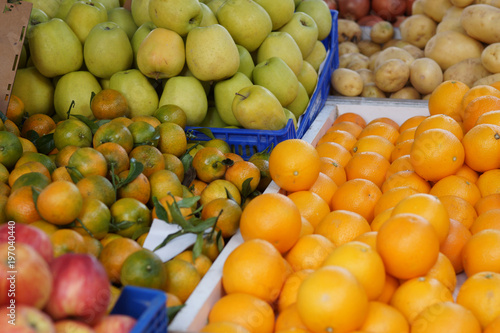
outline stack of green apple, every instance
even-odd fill
[[[323,0],[132,0],[130,10],[123,7],[125,0],[28,0],[34,4],[25,46],[27,60],[21,62],[16,76],[13,93],[22,99],[28,114],[42,113],[65,119],[68,111],[93,119],[89,101],[92,94],[107,88],[118,90],[126,97],[130,111],[129,117],[150,116],[162,105],[175,104],[186,112],[188,126],[226,127],[272,130],[282,129],[291,118],[297,125],[297,120],[305,111],[318,81],[320,67],[328,52],[321,41],[329,36],[332,26],[331,12]]]

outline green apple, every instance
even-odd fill
[[[223,128],[227,126],[228,126],[222,119],[220,116],[218,111],[216,107],[212,106],[207,108],[207,113],[204,119],[199,125],[199,126],[208,127]]]
[[[260,5],[266,10],[270,17],[272,22],[272,30],[277,30],[280,28],[290,20],[295,10],[295,5],[294,0],[253,0]]]
[[[172,77],[178,75],[183,69],[185,62],[185,51],[184,42],[181,36],[173,30],[162,28],[156,28],[147,35],[139,46],[137,53],[137,65],[139,70],[146,76],[157,80]]]
[[[228,79],[221,81],[217,82],[214,86],[214,97],[215,105],[222,120],[228,125],[241,126],[241,125],[235,117],[233,113],[232,106],[235,94],[245,87],[248,87],[253,85],[252,81],[244,74],[240,72],[236,72],[234,76]]]
[[[272,30],[272,22],[270,16],[262,6],[251,0],[227,0],[217,10],[216,15],[218,22],[226,28],[234,39],[235,43],[244,46],[250,52],[255,51]]]
[[[200,4],[202,11],[202,19],[199,26],[201,27],[205,27],[214,24],[218,24],[217,18],[210,8],[204,3],[200,2]]]
[[[64,20],[71,7],[77,0],[62,0],[60,4],[59,8],[56,14],[55,15],[56,18],[59,18]]]
[[[318,38],[318,27],[314,19],[307,14],[302,12],[295,12],[289,22],[287,22],[284,26],[280,28],[280,31],[288,32],[293,38],[295,40],[301,51],[303,58],[306,58],[312,51]]]
[[[291,111],[295,116],[298,119],[306,110],[310,99],[308,94],[305,88],[299,80],[299,90],[296,99],[291,103],[287,106],[287,109]]]
[[[135,116],[152,116],[158,107],[158,102],[159,100],[158,95],[155,89],[148,79],[137,69],[129,69],[129,70],[117,72],[110,79],[109,88],[114,89],[122,93],[126,99],[129,107],[130,113],[129,115],[131,118]]]
[[[204,3],[206,3],[206,4],[211,10],[214,14],[215,16],[219,7],[227,0],[210,0]]]
[[[120,3],[119,0],[97,0],[100,2],[104,5],[107,11],[111,10],[111,9],[120,7]]]
[[[76,34],[82,44],[84,43],[87,36],[90,31],[96,24],[108,21],[107,11],[103,4],[99,2],[90,0],[79,0],[72,5],[66,16],[65,21]]]
[[[133,68],[138,68],[137,65],[137,53],[140,45],[147,35],[157,27],[150,21],[143,23],[135,32],[131,40],[131,42],[132,48],[134,53]]]
[[[238,49],[240,61],[240,66],[239,64],[238,72],[245,74],[251,81],[252,77],[252,73],[255,66],[252,55],[250,53],[246,48],[240,45],[236,45]]]
[[[18,69],[21,68],[25,68],[27,63],[27,57],[28,57],[27,53],[27,49],[25,44],[22,45],[21,53],[19,59],[18,65]]]
[[[299,82],[296,75],[282,59],[278,57],[272,57],[262,62],[257,64],[254,69],[252,75],[254,84],[263,86],[272,92],[280,102],[283,107],[285,107],[295,99],[297,95],[299,86]]]
[[[234,97],[232,107],[235,117],[243,127],[249,129],[272,130],[279,130],[285,127],[287,122],[287,118],[279,101],[269,90],[262,86],[258,85],[254,85],[242,88]]]
[[[130,8],[134,21],[138,27],[145,23],[149,21],[151,21],[151,19],[149,15],[149,0],[132,0],[131,3],[131,8]]]
[[[38,114],[44,114],[51,115],[54,110],[53,98],[54,96],[54,87],[50,79],[42,75],[33,65],[32,67],[22,68],[18,68],[15,78],[12,93],[21,99],[24,104],[24,109],[29,115]]]
[[[186,64],[195,77],[202,81],[216,81],[230,77],[236,73],[239,67],[239,54],[237,46],[226,28],[219,24],[214,24],[207,27],[196,27],[189,32],[186,39]]]
[[[84,44],[84,60],[88,71],[95,76],[100,78],[109,79],[114,73],[129,69],[133,60],[133,50],[127,35],[125,31],[113,22],[110,21],[97,24],[89,33]]]
[[[68,111],[72,105],[71,114],[84,116],[90,119],[95,119],[90,107],[90,102],[92,93],[96,94],[102,90],[97,78],[87,71],[74,71],[61,77],[57,82],[54,93],[54,107],[57,114],[61,119],[66,119]]]
[[[297,119],[293,113],[289,110],[287,108],[283,108],[283,110],[285,114],[287,117],[287,119],[291,119],[294,125],[294,127],[297,131]]]
[[[99,79],[99,84],[100,82],[101,87],[104,91],[104,89],[109,89],[109,87],[110,79]]]
[[[42,10],[38,8],[32,8],[29,19],[28,24],[27,30],[29,36],[29,31],[30,31],[32,27],[40,23],[47,22],[50,20],[49,16]]]
[[[138,27],[135,23],[132,16],[131,12],[127,9],[123,7],[116,7],[108,11],[108,20],[117,23],[126,33],[129,39],[131,40]]]
[[[303,65],[301,71],[297,77],[299,82],[301,82],[307,92],[309,97],[311,97],[316,87],[318,80],[318,74],[314,68],[309,62],[305,61],[304,60]]]
[[[322,40],[326,38],[330,33],[332,28],[332,18],[330,10],[326,2],[319,0],[302,0],[296,8],[296,12],[302,12],[306,13],[314,19],[318,27],[318,40]]]
[[[202,20],[203,14],[199,0],[149,0],[149,14],[154,24],[159,27],[169,29],[177,32],[180,36],[184,37],[194,28],[199,27]]]
[[[54,18],[60,6],[61,2],[61,0],[24,0],[27,2],[31,2],[33,5],[32,9],[33,8],[41,9],[43,11],[50,17],[48,18]]]
[[[309,56],[304,59],[306,61],[310,63],[316,71],[317,72],[319,72],[320,67],[323,62],[326,58],[327,53],[326,48],[322,42],[320,41],[316,41],[315,45]]]
[[[206,93],[200,81],[196,77],[190,76],[176,76],[167,80],[165,86],[161,95],[159,105],[173,104],[179,106],[186,114],[187,120],[185,125],[192,126],[196,126],[200,124],[207,114],[208,102]]]
[[[282,31],[273,31],[265,39],[257,51],[256,62],[259,63],[264,61],[272,57],[281,57],[297,76],[300,72],[303,60],[302,55],[299,47],[293,38],[289,33]]]
[[[28,36],[29,48],[31,55],[31,60],[40,73],[49,78],[68,73],[80,69],[83,62],[83,49],[79,39],[69,26],[62,19],[54,18],[49,21],[38,24],[32,27]]]

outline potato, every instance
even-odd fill
[[[476,0],[472,2],[475,4],[487,4],[495,7],[500,8],[500,0]],[[464,1],[466,0],[462,0]]]
[[[379,51],[373,54],[369,57],[369,65],[368,69],[372,70],[373,71],[375,70],[375,66],[376,60],[381,52],[382,51]]]
[[[500,73],[496,73],[482,78],[474,82],[471,87],[479,85],[490,85],[493,83],[500,81]]]
[[[425,15],[421,14],[414,14],[404,20],[399,27],[401,35],[401,39],[411,44],[423,49],[428,41],[435,35],[437,26],[436,22],[430,18]]]
[[[379,51],[381,51],[381,45],[378,44],[368,40],[362,40],[357,43],[360,53],[361,53],[369,57],[373,54]]]
[[[396,47],[393,46],[381,51],[381,52],[378,56],[375,62],[375,69],[387,60],[390,59],[399,59],[403,61],[404,61],[409,67],[414,60],[415,60],[411,54],[409,52],[402,48]]]
[[[414,87],[407,86],[391,94],[390,94],[389,98],[396,99],[421,99],[421,95],[420,94]]]
[[[429,100],[432,94],[433,93],[429,94],[428,94],[421,97],[422,100]]]
[[[463,12],[463,8],[452,6],[447,10],[445,15],[442,20],[437,26],[436,33],[443,31],[452,30],[463,33],[465,33],[465,30],[462,26],[460,20],[462,12]]]
[[[348,68],[351,62],[360,60],[366,62],[366,68],[368,67],[369,59],[368,57],[360,53],[348,53],[339,57],[339,68]]]
[[[463,8],[473,3],[475,1],[473,0],[450,0],[450,1],[454,6]]]
[[[443,71],[447,69],[451,66],[459,62],[468,58],[475,58],[480,57],[484,47],[480,42],[464,34],[451,30],[438,33],[428,41],[424,49],[424,56],[435,60],[440,65]]]
[[[442,19],[445,14],[447,9],[454,5],[449,1],[451,0],[425,0],[424,3],[423,8],[424,14],[428,16],[436,22],[441,22]]]
[[[338,51],[339,57],[343,55],[343,54],[352,53],[358,53],[360,52],[358,46],[354,43],[349,41],[345,41],[345,42],[340,43],[338,47]]]
[[[401,89],[405,86],[409,79],[410,73],[410,66],[406,64],[403,60],[399,59],[389,59],[380,65],[375,71],[375,83],[378,88],[385,92],[391,93],[397,91]]]
[[[484,43],[491,44],[500,42],[500,8],[484,4],[479,4],[475,5],[470,5],[463,10],[461,17],[461,23],[467,34],[471,37]]]
[[[355,71],[359,74],[360,74],[364,85],[371,83],[374,83],[374,74],[371,70],[367,69],[360,69]]]
[[[391,23],[387,21],[379,21],[373,25],[370,31],[370,38],[373,42],[381,44],[385,43],[392,39],[394,35],[394,29]]]
[[[433,60],[429,58],[422,58],[414,60],[410,67],[410,81],[412,85],[418,93],[425,95],[431,93],[439,84],[443,82],[443,74],[441,69],[439,65]]]
[[[391,39],[391,40],[387,42],[382,45],[382,50],[383,50],[390,47],[397,47],[401,48],[409,44],[409,43],[400,39]]]
[[[363,90],[361,94],[362,97],[369,98],[386,98],[386,97],[385,93],[376,86],[375,83],[369,83],[364,85]]]
[[[337,68],[333,73],[331,79],[331,84],[335,91],[336,91],[342,95],[352,97],[360,95],[363,89],[363,81],[360,74],[353,70],[345,68]]]
[[[481,55],[481,60],[483,65],[486,69],[492,73],[500,73],[500,43],[495,43],[488,45],[483,51]]]
[[[423,58],[424,56],[424,51],[414,45],[410,44],[406,45],[402,48],[412,55],[414,59]]]
[[[359,56],[358,57],[354,57],[348,64],[346,68],[351,69],[356,71],[360,69],[368,69],[369,63],[369,57],[366,56],[359,53],[358,52]]]
[[[426,0],[415,0],[412,5],[412,15],[424,14],[424,1]]]
[[[444,81],[453,80],[460,81],[466,84],[471,87],[474,82],[478,80],[491,74],[483,65],[480,58],[470,58],[462,61],[450,67],[444,72],[443,79]]]
[[[338,19],[338,42],[340,43],[346,41],[351,41],[355,43],[361,40],[362,32],[361,27],[355,21],[344,19]]]

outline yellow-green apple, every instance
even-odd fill
[[[291,119],[296,130],[297,130],[297,119],[293,113],[289,110],[287,108],[283,108],[283,109],[288,120],[290,120]]]
[[[140,45],[147,35],[157,27],[151,22],[153,21],[148,21],[143,24],[139,27],[138,27],[133,36],[131,40],[131,42],[132,48],[134,53],[133,68],[137,68],[137,53]]]
[[[52,333],[56,332],[54,323],[48,314],[37,308],[25,305],[16,305],[14,309],[10,309],[7,307],[0,307],[0,316],[4,319],[0,321],[0,332],[23,333]]]
[[[330,33],[332,28],[332,18],[329,6],[324,1],[320,0],[302,0],[296,8],[296,12],[302,12],[306,13],[314,19],[318,27],[318,40],[322,40],[326,38]]]
[[[280,28],[280,31],[288,32],[293,38],[296,42],[300,49],[302,54],[302,57],[305,58],[311,53],[318,38],[318,28],[316,23],[312,17],[305,13],[301,12],[295,12],[292,17],[284,26]]]
[[[51,18],[55,17],[61,3],[61,0],[27,0],[25,1],[30,2],[33,4],[33,8],[37,8],[42,10]]]
[[[186,114],[187,119],[186,124],[189,126],[194,126],[199,125],[206,115],[208,106],[208,102],[204,87],[196,77],[192,76],[176,76],[167,80],[160,98],[159,105],[171,104],[178,105]]]
[[[27,51],[27,47],[26,49],[27,44],[25,42],[22,46],[21,53],[19,59],[18,65],[18,69],[23,68],[25,68],[27,63],[27,56],[28,58]]]
[[[186,64],[195,77],[202,81],[216,81],[230,77],[236,73],[239,67],[239,53],[236,45],[226,28],[219,24],[215,24],[207,27],[199,27],[195,28],[188,33],[186,40]]]
[[[101,78],[108,79],[116,72],[129,69],[132,64],[133,58],[133,50],[126,32],[115,23],[108,21],[96,25],[92,28],[87,37],[84,44],[84,60],[88,71],[97,77]]]
[[[28,35],[32,27],[40,23],[47,22],[50,20],[49,16],[42,10],[38,8],[32,8],[28,22],[28,28],[27,26]],[[25,42],[26,44],[28,41],[26,37]]]
[[[149,0],[132,0],[131,3],[131,8],[130,8],[134,21],[138,27],[145,23],[149,21],[151,21],[151,19],[149,15]]]
[[[209,7],[204,3],[200,2],[200,4],[202,12],[202,19],[199,26],[204,27],[208,26],[212,24],[216,24],[218,23],[217,19],[215,15]]]
[[[54,17],[59,18],[64,20],[71,7],[77,0],[62,0],[60,4],[59,8]]]
[[[208,96],[211,90],[212,86],[212,81],[203,81],[199,80],[203,87],[207,96]],[[185,65],[182,71],[179,75],[182,76],[191,76],[195,77],[193,73],[190,70],[187,65]]]
[[[304,60],[303,64],[302,69],[298,76],[297,77],[298,79],[302,84],[306,90],[309,96],[310,97],[311,97],[316,87],[318,80],[318,75],[317,73],[311,64]]]
[[[297,8],[297,7],[300,3],[302,0],[294,0],[295,8]]]
[[[184,37],[194,28],[199,26],[202,20],[203,14],[200,4],[198,0],[149,0],[149,14],[151,19],[156,26],[172,30],[176,32],[181,36]]]
[[[236,45],[238,49],[240,61],[240,66],[239,64],[238,72],[240,72],[244,74],[250,79],[252,79],[252,72],[255,66],[252,55],[250,53],[247,49],[240,45]]]
[[[278,57],[272,57],[262,62],[257,64],[254,69],[252,75],[254,84],[263,86],[272,92],[280,102],[283,107],[285,107],[295,99],[298,93],[299,83],[296,75],[282,59]]]
[[[304,60],[310,63],[316,71],[317,72],[319,72],[320,67],[324,60],[325,60],[327,53],[326,48],[322,42],[317,40],[313,49],[309,55]]]
[[[214,106],[209,106],[207,110],[207,113],[204,119],[199,125],[200,126],[205,127],[209,127],[222,128],[228,126],[222,119],[216,107]]]
[[[210,0],[206,2],[206,4],[211,10],[215,15],[216,13],[219,8],[226,0]]]
[[[56,321],[54,324],[56,331],[56,333],[95,333],[94,329],[89,325],[88,325],[81,321],[69,319],[64,319],[62,320]]]
[[[109,87],[118,91],[124,95],[128,104],[130,112],[129,117],[152,115],[158,107],[158,103],[159,99],[156,90],[146,77],[137,69],[132,69],[115,73],[110,79]]]
[[[272,23],[272,30],[277,30],[280,28],[290,20],[295,10],[295,5],[294,0],[253,0],[257,3],[263,7],[268,13],[271,19]]]
[[[98,94],[102,89],[96,77],[87,71],[75,71],[62,76],[57,82],[54,93],[54,107],[57,114],[63,119],[67,119],[67,113],[71,105],[75,105],[71,110],[71,114],[84,116],[90,119],[94,119],[94,117],[90,107],[90,99],[93,93]]]
[[[138,69],[146,76],[158,80],[172,77],[178,75],[182,70],[184,66],[186,57],[184,42],[182,38],[179,34],[172,30],[158,27],[152,31],[147,35],[139,46],[137,53],[137,63]]]
[[[273,31],[265,39],[257,51],[256,64],[275,56],[282,58],[297,76],[299,74],[302,66],[303,58],[299,47],[293,38],[289,33],[282,31]]]
[[[119,0],[97,0],[100,2],[104,5],[107,11],[108,11],[114,8],[120,7],[120,3]]]
[[[116,7],[108,11],[108,20],[116,23],[126,32],[129,39],[133,39],[132,38],[138,27],[135,23],[132,16],[131,11],[123,7]]]
[[[298,119],[306,110],[310,99],[308,94],[305,88],[299,80],[299,89],[298,94],[294,101],[287,106],[287,109],[291,111],[295,116]]]
[[[279,130],[285,127],[287,122],[287,118],[279,101],[269,90],[262,86],[257,85],[253,85],[248,87],[243,88],[235,94],[232,107],[235,117],[243,127],[249,129],[272,130]]]
[[[83,62],[83,56],[82,45],[76,35],[69,26],[62,19],[54,18],[47,22],[37,24],[30,29],[28,36],[29,47],[32,61],[41,74],[49,78],[65,74],[80,69]]]
[[[5,243],[13,240],[14,238],[16,243],[23,243],[29,245],[33,248],[44,258],[47,263],[51,262],[53,258],[53,246],[47,234],[40,229],[23,223],[15,223],[13,226],[11,223],[0,225],[0,243]]]
[[[64,20],[75,33],[81,43],[84,43],[87,36],[90,31],[96,24],[108,21],[107,11],[103,4],[99,2],[90,0],[79,0],[74,3],[69,10]]]
[[[110,79],[104,79],[100,78],[99,81],[100,84],[102,89],[104,90],[105,89],[109,89],[109,85]]]
[[[226,28],[234,39],[235,43],[244,46],[250,52],[255,51],[266,37],[272,30],[272,22],[270,17],[264,8],[257,3],[251,0],[227,0],[217,10],[216,15],[218,22]]]
[[[241,126],[239,122],[234,116],[232,107],[234,98],[236,93],[240,91],[242,88],[252,86],[253,84],[251,80],[247,76],[240,72],[236,72],[231,78],[217,82],[214,86],[214,96],[215,106],[222,120],[228,125]]]
[[[23,102],[25,106],[25,111],[28,115],[37,114],[51,114],[54,109],[53,101],[54,93],[54,87],[50,79],[41,74],[34,66],[23,68],[17,70],[14,82],[12,93],[20,98]]]
[[[97,323],[93,326],[95,333],[106,333],[110,332],[119,333],[127,333],[131,331],[135,325],[137,321],[136,319],[130,316],[121,314],[111,314],[105,316]]]
[[[12,304],[16,307],[21,304],[41,309],[47,304],[52,289],[53,277],[48,264],[45,260],[34,248],[27,244],[13,241],[12,243],[5,242],[0,244],[0,281],[0,305],[4,306],[8,306]]]
[[[50,265],[51,272],[54,277],[53,288],[46,306],[45,310],[55,321],[68,318],[80,320],[90,325],[97,323],[106,313],[110,298],[110,283],[106,272],[103,266],[94,255],[87,254],[67,253],[55,258]]]

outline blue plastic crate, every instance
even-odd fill
[[[130,333],[150,333],[167,332],[168,320],[166,309],[166,295],[163,291],[154,289],[131,286],[125,286],[122,290],[120,296],[110,314],[121,314],[128,315],[136,319],[137,323]]]
[[[245,129],[209,128],[215,138],[225,140],[230,146],[232,151],[240,155],[247,160],[255,153],[276,145],[278,143],[287,139],[302,138],[324,106],[330,91],[330,79],[334,69],[338,68],[339,63],[338,48],[338,12],[335,10],[331,10],[332,20],[332,28],[329,36],[322,41],[328,51],[327,56],[324,62],[322,71],[319,76],[316,90],[311,97],[309,104],[305,112],[299,117],[297,131],[295,128],[291,119],[283,129],[275,131],[269,130],[255,130]],[[196,136],[196,140],[206,141],[211,139],[201,132],[196,131],[197,126],[187,126],[185,131],[191,131]]]

